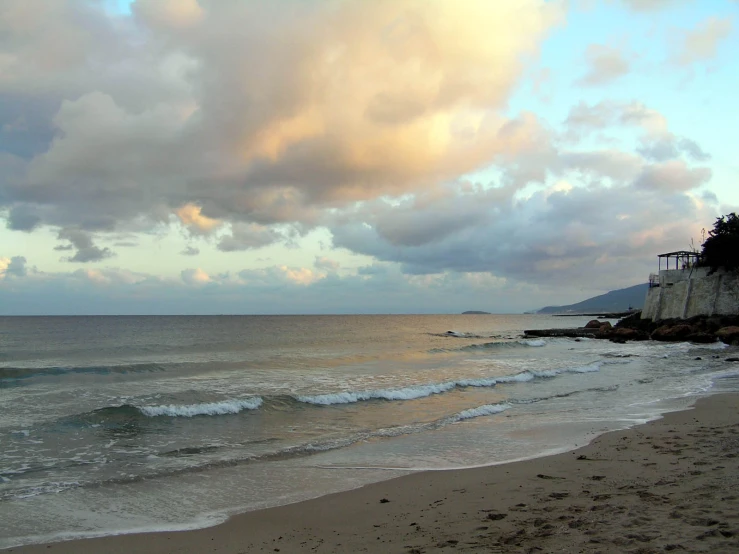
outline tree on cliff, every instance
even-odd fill
[[[739,268],[739,216],[733,212],[727,215],[719,217],[714,224],[713,230],[708,232],[709,236],[703,244],[701,256],[701,265],[711,267],[711,273],[722,267],[729,271],[735,270]]]

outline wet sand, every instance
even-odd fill
[[[662,419],[629,430],[609,433],[576,451],[533,460],[483,468],[419,473],[310,501],[243,514],[215,527],[191,531],[127,535],[7,549],[15,553],[194,553],[308,552],[327,553],[370,552],[404,553],[447,552],[739,552],[739,394],[724,394],[698,400],[695,409],[668,414]]]

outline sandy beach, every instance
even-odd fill
[[[127,535],[7,549],[15,553],[125,553],[368,552],[422,553],[427,552],[738,552],[739,544],[739,394],[725,394],[699,399],[694,409],[668,414],[662,419],[628,430],[609,433],[575,451],[533,460],[476,469],[420,473],[304,502],[240,515],[219,526],[193,531]]]

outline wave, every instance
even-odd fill
[[[394,389],[382,389],[362,391],[347,391],[316,395],[300,395],[293,397],[298,402],[322,406],[353,403],[372,400],[412,400],[450,391],[456,388],[477,387],[493,387],[499,384],[518,383],[528,382],[538,378],[552,378],[564,373],[586,373],[599,371],[604,362],[595,362],[588,365],[541,371],[529,370],[515,374],[495,377],[470,379],[465,379],[405,387]]]
[[[512,407],[510,404],[490,404],[468,409],[460,412],[451,418],[455,421],[458,421],[498,414]]]
[[[43,494],[63,492],[68,489],[79,488],[96,488],[104,485],[123,484],[177,475],[195,473],[223,467],[232,467],[244,464],[282,460],[308,456],[318,453],[344,448],[358,443],[377,438],[389,438],[439,429],[445,426],[473,418],[491,416],[513,407],[509,404],[491,404],[473,408],[430,422],[390,427],[358,432],[345,437],[298,444],[267,453],[216,459],[205,459],[198,463],[185,467],[167,468],[149,474],[131,475],[87,482],[50,482],[39,485],[21,487],[0,492],[0,501],[12,499],[27,498]],[[219,447],[214,445],[185,447],[161,453],[157,456],[190,459],[199,455],[208,455],[219,451]],[[270,442],[274,439],[267,439],[259,442]]]
[[[96,427],[100,426],[111,427],[138,424],[147,419],[157,417],[182,417],[211,416],[236,414],[244,410],[256,410],[264,403],[261,397],[251,397],[249,398],[228,399],[223,401],[180,405],[176,404],[162,405],[138,406],[131,404],[124,404],[117,406],[108,406],[91,411],[63,418],[60,423],[82,424]]]
[[[444,383],[439,383],[406,387],[397,389],[387,389],[353,392],[344,392],[323,394],[310,396],[308,395],[301,395],[293,397],[299,402],[318,405],[329,405],[354,403],[362,401],[377,399],[388,400],[409,400],[421,398],[449,391],[456,387],[456,382],[448,382]]]
[[[258,397],[243,399],[234,399],[217,402],[183,405],[176,405],[142,406],[136,408],[144,415],[150,417],[164,416],[175,417],[191,417],[203,415],[220,415],[235,414],[245,410],[254,410],[259,408],[263,403],[262,398]]]
[[[116,374],[139,373],[165,371],[166,369],[163,364],[147,363],[142,363],[138,364],[131,364],[104,366],[54,366],[30,368],[28,367],[0,367],[0,385],[33,378],[37,377],[60,376],[72,374],[95,374],[99,375]]]
[[[541,347],[546,346],[547,342],[542,339],[526,339],[524,340],[500,340],[483,343],[471,344],[455,348],[434,348],[429,350],[429,353],[435,354],[438,353],[447,353],[471,351],[488,350],[502,349],[524,347]],[[486,337],[473,337],[476,338],[488,338]],[[465,338],[473,338],[469,336]]]
[[[445,337],[460,338],[475,339],[498,338],[498,335],[482,335],[451,330],[444,333],[428,333],[433,336]]]

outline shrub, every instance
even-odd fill
[[[734,212],[716,219],[713,229],[708,232],[709,236],[703,244],[701,256],[701,265],[710,267],[712,273],[721,268],[731,271],[739,268],[739,217]]]

